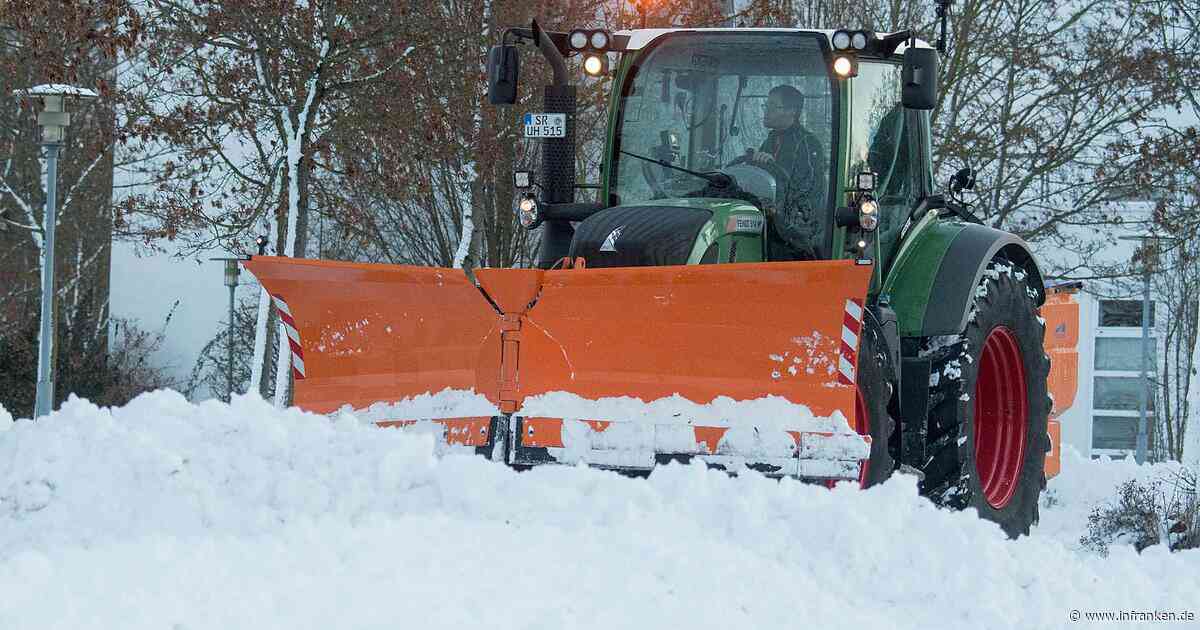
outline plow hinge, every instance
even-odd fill
[[[516,411],[519,396],[518,367],[521,320],[521,314],[505,314],[501,316],[499,325],[502,346],[501,351],[499,406],[502,413],[510,414]]]

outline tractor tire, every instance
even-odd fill
[[[865,462],[860,479],[861,486],[866,488],[887,480],[895,469],[893,456],[889,448],[895,424],[889,409],[894,387],[889,375],[893,374],[885,339],[873,317],[868,316],[864,318],[859,350],[856,394],[855,424],[852,428],[861,435],[871,435],[872,441],[869,459]]]
[[[968,323],[960,336],[926,339],[924,352],[933,359],[929,431],[921,491],[937,504],[954,509],[975,508],[981,517],[998,523],[1010,538],[1028,533],[1039,517],[1038,501],[1045,482],[1044,469],[1050,401],[1046,391],[1049,360],[1043,349],[1044,323],[1038,315],[1035,293],[1022,269],[1002,259],[993,260],[976,289]]]

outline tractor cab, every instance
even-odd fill
[[[543,139],[542,198],[526,193],[517,211],[527,229],[544,225],[540,266],[583,257],[588,267],[606,267],[853,258],[886,266],[897,250],[901,230],[920,201],[932,195],[928,113],[933,101],[934,51],[905,32],[887,35],[863,31],[820,31],[793,29],[648,29],[612,34],[598,32],[546,33],[536,28],[509,30],[538,41],[546,58],[582,55],[585,72],[606,68],[610,53],[617,53],[598,203],[574,203],[574,169],[546,156],[574,152],[573,111],[567,112],[567,137]],[[499,46],[490,57],[493,102],[507,78],[515,96],[515,56]],[[562,104],[573,85],[547,86],[546,112]]]

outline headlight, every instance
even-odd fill
[[[856,31],[851,37],[851,45],[854,49],[859,50],[865,49],[868,41],[868,38],[866,33],[862,31]]]
[[[879,208],[878,203],[874,200],[869,198],[860,202],[859,207],[859,224],[862,229],[866,231],[873,231],[878,227],[879,217]]]
[[[841,31],[839,30],[834,33],[832,37],[832,44],[835,50],[843,50],[849,47],[851,43],[851,35],[846,31]]]
[[[587,32],[582,30],[574,30],[570,33],[568,42],[571,48],[575,50],[582,50],[588,45],[589,37]]]
[[[586,55],[583,62],[583,70],[590,76],[599,76],[605,72],[607,68],[607,57],[603,55]]]
[[[844,56],[839,56],[835,58],[833,65],[833,70],[839,78],[848,78],[857,75],[857,69],[855,63],[850,57]]]
[[[541,219],[538,204],[532,195],[527,194],[522,197],[518,203],[517,209],[518,221],[525,229],[532,229],[538,225]]]
[[[597,51],[605,51],[609,44],[609,35],[606,31],[599,30],[592,32],[590,39],[591,47]]]

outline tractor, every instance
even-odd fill
[[[827,483],[848,480],[869,488],[900,470],[920,477],[920,490],[940,506],[974,509],[1016,537],[1035,524],[1051,445],[1045,325],[1040,313],[1048,292],[1030,247],[1015,235],[981,224],[960,197],[975,184],[971,169],[962,169],[940,193],[932,166],[931,112],[937,100],[938,51],[909,32],[744,28],[544,31],[535,21],[527,28],[509,28],[487,57],[488,99],[501,108],[518,103],[522,47],[534,47],[553,72],[539,111],[520,114],[526,136],[541,144],[540,169],[514,173],[519,225],[541,233],[535,268],[471,270],[256,257],[244,262],[273,296],[292,346],[296,405],[325,414],[348,408],[383,426],[432,427],[446,448],[470,451],[521,467],[578,462],[640,475],[666,462],[698,460],[734,473],[745,469]],[[599,183],[577,183],[575,63],[588,75],[612,74]],[[595,190],[594,201],[576,201],[580,189]]]

